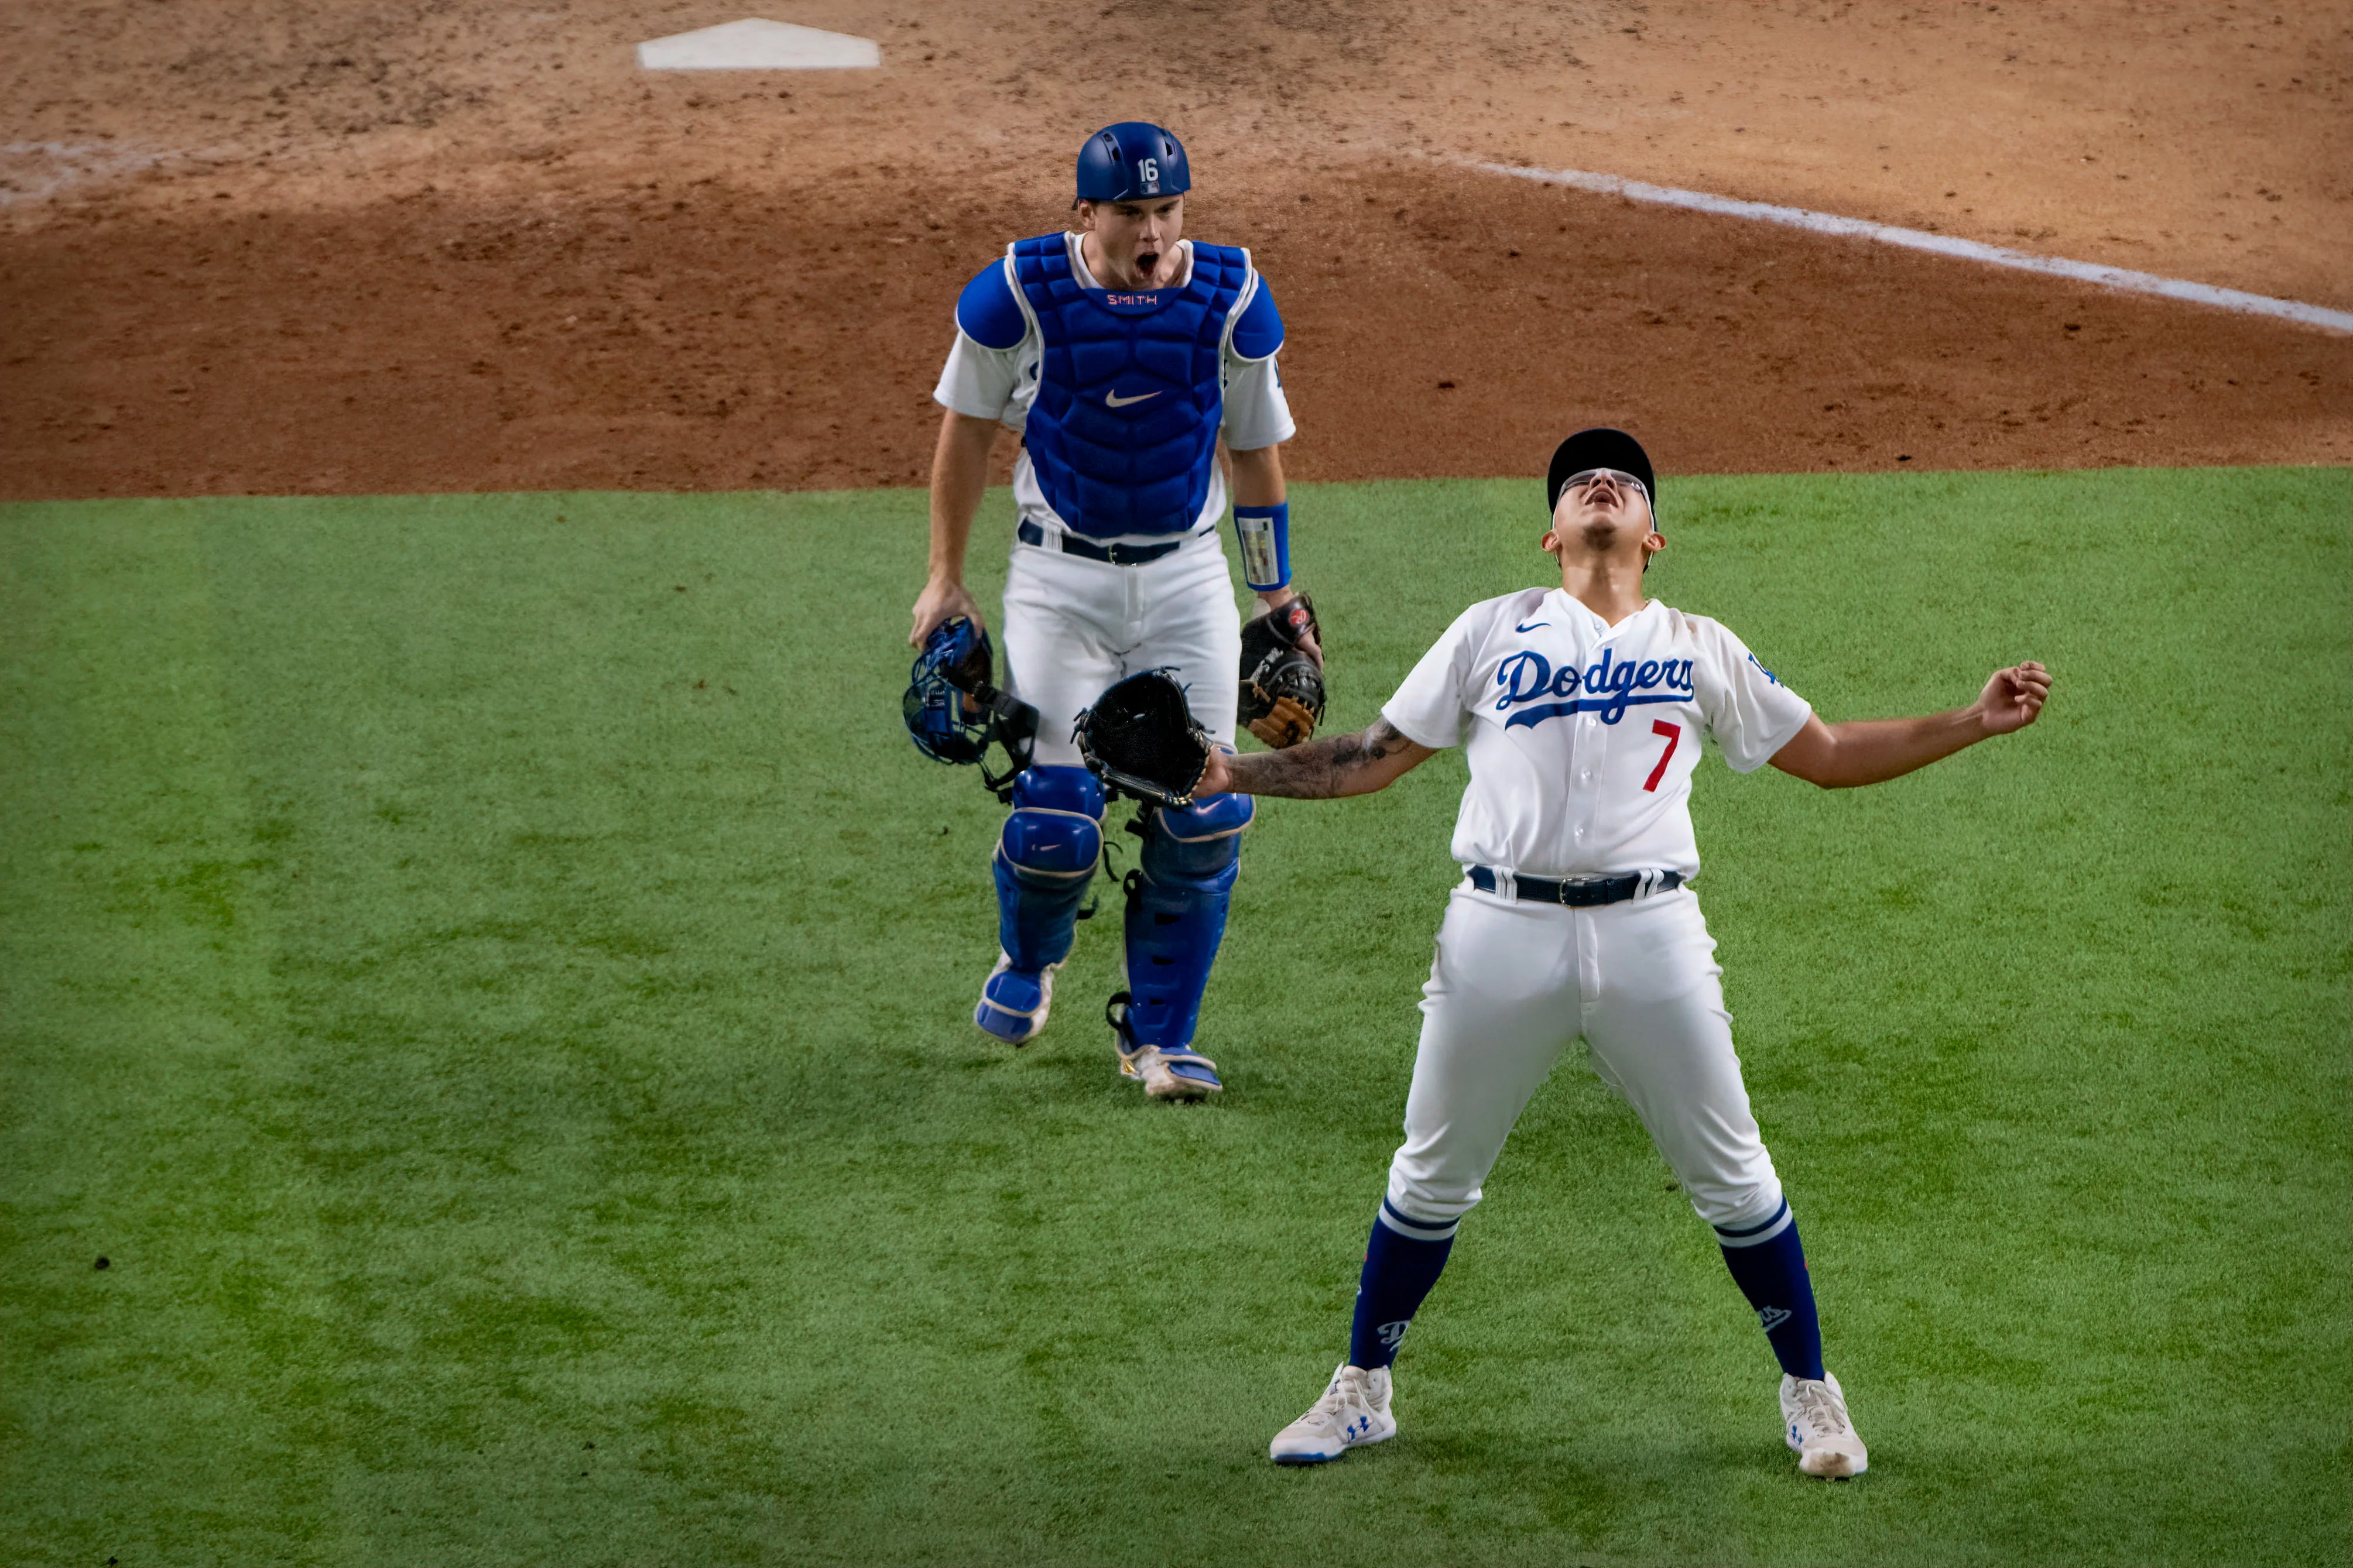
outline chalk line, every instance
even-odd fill
[[[1788,206],[1742,200],[1577,170],[1549,170],[1476,162],[1472,166],[1490,172],[1628,199],[1787,226],[1821,234],[1859,238],[2028,271],[2063,277],[2118,290],[2157,295],[2250,314],[2277,318],[2334,332],[2353,333],[2353,312],[2119,268],[2032,254],[1973,240]]]

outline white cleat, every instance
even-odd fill
[[[1305,1414],[1277,1434],[1270,1445],[1270,1458],[1279,1465],[1312,1465],[1335,1460],[1348,1448],[1386,1440],[1395,1435],[1398,1427],[1390,1408],[1392,1378],[1388,1368],[1366,1370],[1343,1364],[1334,1374],[1323,1395]]]
[[[1782,1378],[1779,1395],[1788,1447],[1799,1454],[1799,1468],[1807,1475],[1829,1478],[1858,1477],[1869,1468],[1865,1446],[1852,1426],[1838,1379],[1826,1372],[1823,1380],[1801,1380],[1787,1375]]]

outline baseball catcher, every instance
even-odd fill
[[[944,621],[983,618],[962,577],[971,531],[987,489],[990,450],[1005,429],[1018,433],[1001,636],[1005,688],[1039,714],[1029,764],[1009,781],[1008,813],[994,855],[997,961],[980,984],[973,1022],[991,1038],[1018,1047],[1040,1034],[1102,853],[1104,781],[1146,803],[1123,929],[1126,985],[1112,1001],[1119,1072],[1155,1100],[1200,1100],[1223,1088],[1212,1064],[1192,1047],[1253,811],[1249,798],[1200,792],[1159,752],[1119,762],[1109,691],[1141,670],[1170,672],[1133,721],[1163,714],[1169,691],[1212,745],[1231,744],[1250,677],[1264,693],[1261,735],[1306,738],[1321,703],[1313,616],[1293,618],[1288,506],[1279,449],[1295,429],[1275,363],[1285,335],[1271,289],[1246,248],[1187,237],[1189,166],[1183,144],[1164,126],[1126,121],[1089,135],[1072,170],[1073,226],[1017,241],[971,277],[955,305],[955,338],[934,395],[944,410],[933,469],[929,575],[913,610],[910,644],[921,647]],[[1229,505],[1243,581],[1265,606],[1278,647],[1247,656],[1230,568],[1219,534]],[[1088,767],[1073,727],[1082,711],[1097,716],[1098,770]],[[954,731],[953,713],[928,721]]]

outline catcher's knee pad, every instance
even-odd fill
[[[1239,869],[1240,835],[1252,821],[1253,806],[1249,796],[1228,795],[1205,797],[1189,807],[1155,809],[1146,830],[1138,870],[1129,879],[1124,935],[1132,1033],[1139,1043],[1179,1048],[1191,1044],[1208,977],[1223,936],[1231,889]]]
[[[993,868],[998,895],[1000,943],[1015,969],[1036,971],[1067,958],[1081,901],[1101,855],[1104,799],[1100,784],[1082,767],[1046,764],[1025,769],[1014,781],[1013,809],[1006,823]]]
[[[1219,883],[1219,891],[1229,889],[1237,873],[1240,834],[1255,818],[1252,796],[1229,794],[1201,797],[1187,808],[1158,807],[1152,812],[1140,859],[1147,878],[1172,883]]]

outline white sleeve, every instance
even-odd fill
[[[1809,702],[1782,685],[1735,634],[1713,620],[1693,617],[1701,654],[1695,677],[1696,694],[1710,732],[1734,772],[1748,773],[1763,765],[1802,729],[1812,711]]]
[[[1296,431],[1281,383],[1275,355],[1254,362],[1234,355],[1229,349],[1223,357],[1223,434],[1229,448],[1240,451],[1254,450],[1289,441]]]
[[[1473,621],[1483,605],[1466,610],[1423,656],[1382,710],[1382,717],[1407,738],[1430,748],[1443,749],[1460,743],[1467,703],[1464,689],[1466,673],[1472,662],[1476,640]]]
[[[985,347],[959,329],[933,395],[935,402],[955,412],[976,418],[1004,419],[1018,383],[1018,364],[1022,344],[1000,351]]]

